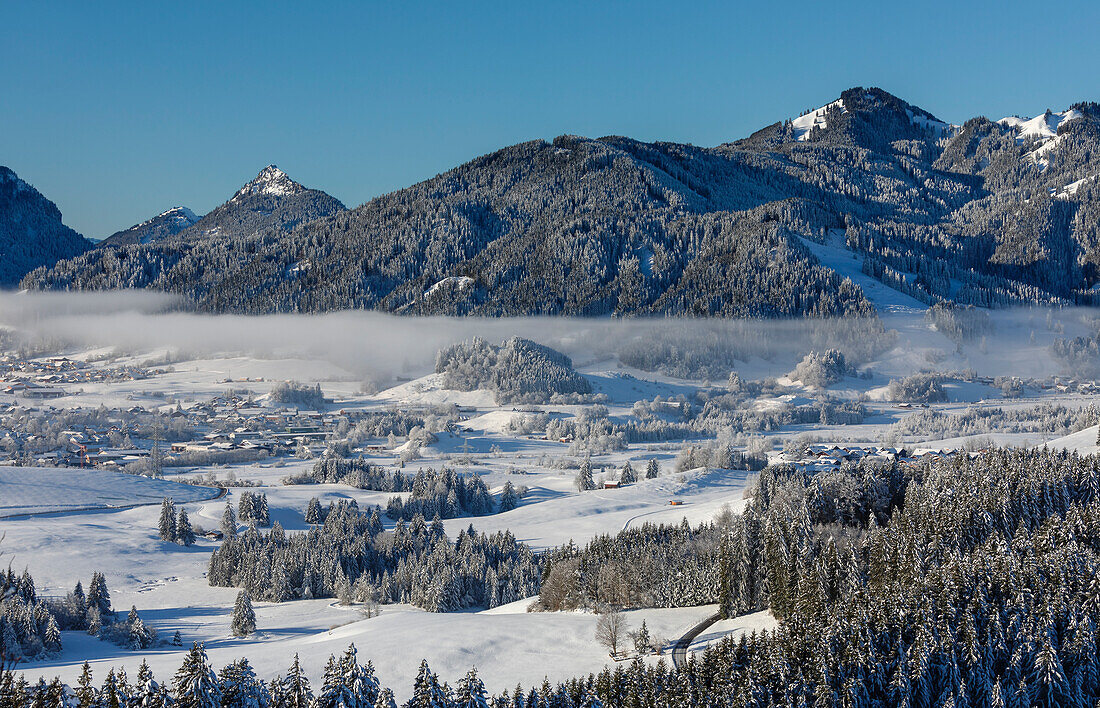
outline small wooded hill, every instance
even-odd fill
[[[874,310],[857,287],[815,261],[803,241],[828,239],[861,253],[863,270],[928,303],[943,299],[986,306],[1027,302],[1091,302],[1091,287],[1100,279],[1100,108],[1090,103],[1028,121],[995,123],[978,117],[957,128],[879,89],[855,88],[814,115],[774,124],[743,140],[711,149],[610,137],[595,140],[571,136],[510,146],[419,184],[293,228],[272,227],[245,234],[208,230],[199,238],[174,238],[155,244],[100,249],[28,275],[24,287],[92,289],[146,287],[185,294],[204,310],[258,312],[367,308],[414,314],[673,314],[764,317],[866,315]]]

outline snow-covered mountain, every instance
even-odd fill
[[[178,206],[165,211],[150,219],[103,239],[99,244],[111,246],[150,243],[176,234],[188,228],[198,222],[200,218],[186,206]]]
[[[200,219],[190,227],[178,233],[173,240],[184,241],[195,241],[213,236],[225,238],[246,237],[269,230],[287,231],[305,222],[344,211],[346,207],[338,200],[322,191],[308,188],[294,181],[284,172],[273,165],[268,165],[253,179],[240,188],[229,200]]]
[[[79,234],[62,223],[62,215],[56,205],[6,167],[0,165],[0,287],[15,286],[24,275],[37,267],[52,265],[60,259],[71,258],[91,248],[91,243]]]
[[[308,191],[305,187],[294,181],[284,172],[274,165],[268,165],[251,181],[245,185],[231,198],[230,202],[238,202],[255,195],[268,195],[278,197],[282,197],[299,194]]]
[[[268,165],[253,179],[240,188],[229,200],[205,216],[198,216],[186,207],[175,207],[149,220],[119,232],[99,243],[100,247],[113,247],[154,243],[169,239],[192,242],[211,236],[241,237],[270,229],[289,230],[301,223],[345,210],[344,204],[321,191],[310,189],[296,182],[274,165]]]
[[[1100,279],[1100,104],[1081,103],[1031,119],[970,119],[956,126],[879,88],[856,87],[798,118],[777,121],[748,137],[712,148],[611,137],[562,136],[510,146],[346,212],[298,185],[272,165],[202,221],[161,244],[131,247],[124,258],[109,258],[106,248],[28,276],[24,285],[37,288],[98,288],[145,284],[185,294],[206,309],[257,312],[371,308],[421,314],[669,314],[765,316],[868,314],[873,308],[864,285],[871,279],[926,304],[949,300],[963,304],[1094,303]],[[816,243],[846,256],[829,260],[806,245]],[[286,204],[310,205],[287,216]]]

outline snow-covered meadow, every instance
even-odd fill
[[[443,519],[444,532],[452,538],[472,524],[480,532],[508,531],[537,552],[650,523],[703,523],[727,509],[741,510],[756,474],[746,469],[684,465],[683,449],[716,442],[708,432],[597,449],[523,428],[523,416],[575,422],[597,408],[612,425],[680,421],[681,401],[698,411],[734,387],[733,381],[682,378],[625,363],[605,339],[648,337],[656,324],[521,321],[475,322],[468,329],[443,320],[416,326],[397,319],[392,342],[381,336],[390,320],[351,314],[309,318],[212,318],[117,308],[102,316],[82,311],[63,316],[80,320],[56,351],[91,367],[158,366],[160,373],[141,380],[95,381],[65,387],[65,395],[46,402],[0,392],[0,403],[47,418],[62,411],[137,408],[178,415],[215,397],[246,391],[249,407],[267,414],[279,409],[271,392],[287,379],[319,384],[329,402],[321,413],[411,411],[432,421],[444,410],[450,417],[422,444],[403,438],[362,440],[354,455],[390,470],[450,467],[482,480],[496,500],[507,483],[526,492],[517,508],[501,513]],[[139,653],[75,631],[64,632],[62,652],[22,664],[29,678],[58,676],[72,683],[86,659],[100,678],[111,665],[133,673],[144,657],[162,680],[174,672],[191,642],[204,642],[216,667],[245,655],[264,679],[285,671],[296,652],[315,683],[327,658],[353,642],[399,699],[408,695],[421,658],[448,681],[475,665],[492,691],[598,671],[612,660],[594,637],[596,615],[590,612],[527,612],[534,597],[488,609],[433,614],[409,605],[382,605],[380,615],[367,617],[363,604],[343,605],[331,598],[255,604],[258,632],[244,639],[232,636],[229,619],[237,588],[211,587],[205,582],[211,551],[221,542],[200,533],[218,529],[226,504],[236,508],[244,492],[265,494],[272,519],[292,534],[306,531],[306,504],[355,501],[359,508],[385,507],[393,494],[337,484],[283,484],[284,480],[308,472],[316,461],[285,454],[253,461],[166,467],[163,480],[99,469],[0,466],[0,553],[16,572],[27,568],[43,597],[61,597],[96,572],[104,572],[116,611],[134,607],[165,641],[179,631],[183,648],[162,643]],[[1086,411],[1094,396],[1069,380],[1049,351],[1055,332],[1046,313],[995,314],[993,328],[983,339],[959,344],[934,329],[919,302],[882,286],[871,288],[897,340],[825,386],[809,385],[791,376],[813,340],[779,324],[771,336],[783,343],[766,356],[750,355],[733,366],[741,381],[761,383],[761,393],[733,407],[761,420],[828,402],[863,406],[861,422],[797,422],[727,434],[724,441],[741,452],[754,444],[773,461],[782,461],[789,442],[963,450],[989,444],[1044,445],[1097,452],[1095,423],[1067,432],[1026,418],[1041,405]],[[452,390],[433,368],[437,348],[475,333],[498,339],[519,332],[567,353],[600,402],[500,403],[492,390]],[[670,642],[715,611],[714,605],[625,611],[632,628],[645,621],[652,635]],[[922,369],[942,371],[943,399],[923,404],[894,400],[893,381]],[[159,502],[166,496],[186,511],[200,536],[187,548],[158,538]],[[772,616],[760,613],[714,623],[695,640],[691,651],[725,636],[775,627]],[[849,257],[842,243],[811,247],[840,270]],[[587,457],[598,489],[577,491],[578,468]],[[605,488],[629,462],[640,479],[618,488]],[[1015,372],[1029,381],[1009,397],[999,380]],[[641,476],[652,459],[661,470],[654,480]],[[1067,325],[1085,332],[1087,313]],[[985,412],[996,409],[1004,423],[988,423]],[[39,317],[26,317],[18,324],[41,328]],[[323,455],[321,442],[303,456]]]

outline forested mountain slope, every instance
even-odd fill
[[[87,288],[148,287],[186,294],[202,309],[217,311],[318,311],[351,307],[423,314],[668,314],[762,316],[869,314],[873,309],[857,286],[817,263],[801,239],[843,241],[863,258],[863,271],[926,302],[948,299],[985,306],[1026,302],[1089,302],[1099,278],[1100,106],[1080,103],[1064,113],[994,123],[981,117],[953,127],[881,90],[856,88],[818,111],[767,127],[746,139],[711,149],[610,137],[596,140],[570,136],[519,144],[480,158],[419,184],[322,218],[250,230],[203,227],[213,214],[176,237],[154,244],[103,248],[28,275],[26,288]]]
[[[0,166],[0,287],[13,287],[28,272],[40,266],[53,264],[60,259],[73,257],[91,248],[91,243],[76,232],[62,223],[62,215],[56,205],[6,167]]]

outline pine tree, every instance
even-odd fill
[[[103,625],[103,619],[100,611],[98,605],[91,605],[88,609],[84,623],[87,633],[92,636],[97,636],[101,630]]]
[[[620,475],[620,485],[627,485],[635,483],[637,480],[636,474],[629,461],[627,461],[621,470]]]
[[[352,706],[366,708],[373,706],[378,695],[379,685],[374,673],[373,665],[369,661],[365,667],[357,663],[357,651],[354,644],[350,644],[340,662],[344,685],[348,688]]]
[[[231,630],[234,636],[241,637],[245,637],[250,635],[256,631],[256,618],[252,605],[250,596],[247,590],[241,590],[238,594],[234,606],[231,624]]]
[[[224,667],[219,676],[219,686],[222,693],[221,704],[222,708],[270,708],[272,704],[272,698],[266,686],[258,679],[247,659],[243,658]]]
[[[147,648],[151,643],[153,638],[152,634],[138,615],[135,605],[132,607],[127,619],[128,637],[130,647],[135,650]]]
[[[104,575],[98,572],[94,572],[89,586],[87,600],[89,608],[95,607],[98,611],[101,621],[108,621],[113,618],[110,595]]]
[[[175,542],[177,537],[176,526],[175,507],[172,498],[164,497],[162,504],[159,523],[159,535],[162,540],[171,542]]]
[[[179,512],[176,528],[176,542],[181,545],[188,547],[194,544],[196,539],[186,511],[187,510],[181,508]]]
[[[112,668],[108,672],[104,682],[99,691],[97,704],[98,708],[124,708],[126,701],[120,689],[114,669]]]
[[[229,538],[236,537],[237,533],[237,519],[231,504],[227,500],[221,520],[220,527],[224,538]]]
[[[658,477],[659,473],[659,464],[655,458],[651,458],[647,463],[646,476],[647,479],[653,479]]]
[[[48,621],[44,637],[44,644],[46,649],[51,652],[56,652],[61,650],[62,646],[62,641],[59,627],[55,617],[51,614]]]
[[[417,676],[414,682],[413,698],[406,704],[406,708],[448,708],[445,696],[436,676],[429,668],[426,660],[422,660]]]
[[[313,696],[308,679],[300,666],[299,657],[296,652],[293,662],[282,682],[283,707],[288,708],[309,708],[313,701]]]
[[[587,491],[595,489],[595,484],[592,475],[592,471],[590,458],[586,457],[582,463],[575,480],[575,485],[578,491]]]
[[[252,493],[248,492],[243,492],[238,503],[238,516],[241,522],[247,523],[256,520],[256,512],[255,507],[256,503]]]
[[[178,708],[220,708],[222,694],[219,683],[210,665],[203,645],[196,643],[188,652],[173,681]]]
[[[314,704],[315,708],[355,708],[349,688],[345,683],[345,676],[341,664],[334,655],[330,655],[324,671],[321,689]]]
[[[130,708],[167,708],[163,700],[162,688],[155,679],[146,661],[143,659],[138,671],[136,688],[130,702]]]
[[[478,676],[475,668],[471,668],[464,678],[459,681],[454,708],[488,708],[487,694],[483,683]]]
[[[75,694],[78,701],[79,708],[93,708],[96,704],[97,700],[96,691],[92,682],[93,678],[91,668],[89,663],[85,661],[82,667],[80,676],[78,680],[78,686]]]
[[[319,501],[316,497],[312,497],[307,505],[304,519],[307,524],[315,525],[321,523],[322,519],[321,508]]]
[[[510,481],[506,481],[503,486],[501,496],[499,508],[499,513],[504,513],[512,510],[518,507],[520,499],[518,494]]]
[[[636,650],[639,654],[643,654],[649,651],[652,645],[651,637],[644,619],[639,629],[633,633],[633,638]]]
[[[269,510],[268,501],[265,493],[258,493],[258,501],[256,505],[256,517],[257,525],[263,527],[270,526],[271,523]]]

